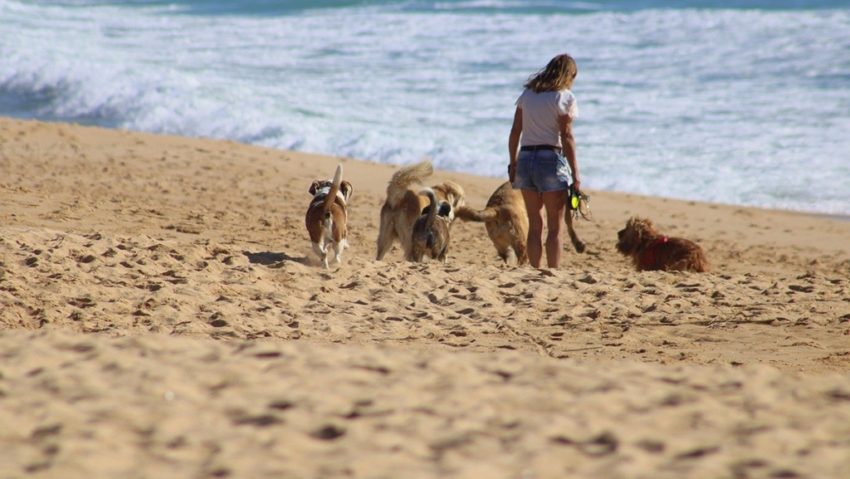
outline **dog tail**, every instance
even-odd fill
[[[342,164],[339,164],[336,170],[332,185],[327,195],[324,200],[322,207],[326,218],[330,215],[330,208],[336,199],[338,193],[340,189],[342,178],[342,173],[343,171]]]
[[[497,219],[498,213],[495,208],[486,208],[482,210],[476,210],[465,206],[461,206],[456,211],[455,216],[465,221],[484,222]]]
[[[387,204],[394,209],[402,200],[407,189],[412,185],[421,182],[433,173],[433,167],[430,160],[424,160],[418,163],[404,167],[395,172],[389,182],[387,189]]]
[[[435,192],[430,188],[426,188],[419,192],[429,198],[430,205],[428,208],[425,224],[427,232],[432,230],[432,229],[438,213],[438,201]]]

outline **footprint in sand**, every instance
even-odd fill
[[[224,327],[229,324],[226,320],[222,319],[223,315],[219,312],[217,312],[212,315],[208,324],[213,327],[218,328]]]
[[[82,309],[89,308],[95,306],[96,302],[87,296],[81,296],[83,297],[73,298],[68,301],[68,303],[74,306]]]
[[[77,259],[78,263],[81,263],[86,264],[94,262],[97,258],[93,255],[89,254],[81,257]]]
[[[236,414],[232,419],[233,424],[239,426],[245,426],[266,427],[283,423],[283,420],[272,414],[246,415],[242,415]]]
[[[788,289],[795,292],[810,293],[814,291],[814,287],[812,286],[792,285],[788,285]]]
[[[283,411],[288,410],[295,407],[295,403],[289,400],[283,399],[278,399],[280,400],[275,400],[269,403],[267,407],[274,410]]]
[[[317,429],[310,433],[310,436],[316,439],[327,441],[335,440],[345,435],[346,431],[345,429],[339,426],[333,424],[329,424],[321,427]]]
[[[50,469],[53,465],[53,459],[60,451],[60,446],[51,440],[62,432],[63,425],[58,423],[37,427],[30,435],[31,440],[35,443],[42,444],[41,450],[43,457],[25,466],[25,470],[29,473],[34,473]]]

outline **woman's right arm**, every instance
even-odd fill
[[[513,183],[515,176],[519,145],[522,129],[522,110],[518,106],[515,111],[512,127],[510,132],[508,145],[509,149],[509,165],[508,169],[510,182]]]

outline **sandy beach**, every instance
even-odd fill
[[[542,270],[502,265],[481,223],[455,222],[447,263],[408,264],[397,247],[382,261],[374,261],[380,207],[395,166],[215,141],[0,118],[0,478],[38,477],[513,478],[850,478],[850,221],[815,215],[590,191],[594,221],[578,221],[578,232],[589,248],[583,255],[566,248],[559,270]],[[690,238],[702,245],[712,266],[710,274],[635,272],[614,247],[617,232],[632,215],[650,217],[665,234]],[[352,187],[349,243],[341,267],[325,271],[313,260],[304,221],[311,181],[331,177],[339,161]],[[467,205],[481,207],[503,179],[437,171],[431,180],[453,179],[465,188]]]

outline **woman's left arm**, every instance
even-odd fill
[[[568,115],[560,115],[558,119],[560,136],[562,145],[562,151],[567,160],[573,176],[573,185],[576,190],[580,191],[581,182],[579,170],[577,162],[576,153],[575,142],[572,131],[572,118]]]
[[[515,176],[517,161],[518,157],[517,156],[522,129],[522,110],[518,106],[515,111],[512,127],[510,132],[508,145],[509,149],[509,165],[508,169],[510,182],[513,183]]]

